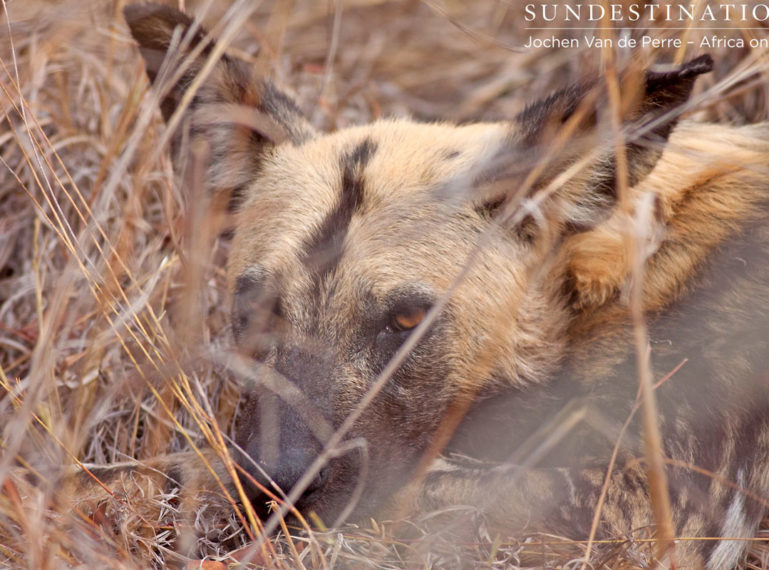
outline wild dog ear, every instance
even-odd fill
[[[617,209],[605,208],[610,215],[578,224],[568,221],[573,232],[564,242],[561,249],[564,259],[572,306],[577,309],[590,309],[603,304],[617,295],[633,273],[632,260],[641,249],[627,237],[629,228],[639,221],[630,220],[628,215],[638,218],[639,212],[624,212]],[[626,153],[628,172],[628,185],[632,187],[645,177],[655,166],[678,119],[674,109],[688,100],[697,76],[712,69],[713,61],[707,54],[685,64],[678,69],[664,72],[650,71],[646,73],[643,84],[623,111],[623,117],[632,127],[628,130]],[[633,230],[637,240],[645,233],[644,255],[651,255],[659,244],[658,238],[667,223],[666,214],[670,209],[659,194],[653,202],[640,202],[652,197],[633,194],[630,204],[633,211],[637,204],[646,204],[645,227]],[[581,206],[592,202],[594,208],[596,196],[610,203],[616,200],[616,161],[613,154],[592,170],[589,181],[577,203],[577,213]]]
[[[255,77],[246,63],[226,54],[218,54],[214,39],[185,14],[167,6],[134,4],[124,7],[125,19],[145,61],[147,75],[161,96],[160,108],[167,123],[184,101],[185,96],[190,98],[188,106],[181,111],[191,124],[191,132],[203,135],[209,144],[209,184],[215,187],[236,188],[252,180],[261,155],[272,146],[286,141],[297,145],[314,136],[314,131],[291,98],[279,90],[267,79]],[[206,73],[199,86],[194,84],[200,73]],[[208,60],[219,56],[211,68],[207,68]],[[190,89],[195,89],[193,96],[187,95]]]
[[[563,227],[570,233],[588,230],[609,215],[617,200],[617,162],[614,145],[610,145],[611,129],[602,127],[605,123],[603,109],[608,109],[607,98],[602,94],[603,82],[568,87],[529,106],[516,117],[516,146],[529,160],[518,161],[532,170],[569,130],[568,138],[551,158],[531,190],[536,191],[580,159],[603,145],[605,151],[559,190]],[[697,76],[712,70],[713,62],[709,55],[703,55],[674,70],[666,71],[648,71],[644,74],[626,73],[621,79],[621,115],[625,140],[628,187],[634,186],[653,169],[678,118],[674,110],[689,99]]]

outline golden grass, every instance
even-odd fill
[[[27,0],[0,4],[0,377],[1,456],[0,461],[0,565],[52,568],[67,565],[130,568],[187,562],[170,550],[176,545],[178,496],[159,487],[155,496],[114,496],[85,510],[71,508],[80,500],[65,483],[79,463],[109,464],[202,446],[224,449],[240,388],[218,358],[229,346],[223,269],[229,243],[219,232],[222,221],[208,215],[215,207],[198,187],[187,188],[174,177],[167,150],[167,133],[152,103],[140,60],[120,15],[123,2]],[[321,129],[333,130],[385,115],[411,114],[424,119],[499,119],[512,117],[529,100],[599,68],[606,55],[598,51],[520,50],[526,36],[520,2],[348,0],[328,3],[305,0],[251,3],[253,14],[233,16],[237,33],[229,49],[292,87],[308,117]],[[369,527],[269,543],[256,559],[271,567],[442,567],[579,566],[588,546],[552,537],[534,537],[519,543],[501,543],[468,513],[468,542],[427,535],[415,525],[412,540],[393,539],[387,525],[373,521]],[[718,70],[698,83],[703,93],[725,78],[735,79],[701,103],[702,114],[715,121],[750,122],[767,117],[766,67],[755,51],[715,50]],[[237,514],[231,499],[220,496],[195,524],[204,537],[193,549],[193,557],[223,556],[251,543],[246,514]],[[641,566],[649,557],[649,543],[594,544],[591,567]],[[207,9],[205,20],[213,30],[231,2],[186,2],[189,11]],[[750,568],[766,568],[767,546],[757,544]],[[672,52],[659,57],[669,60],[683,56]],[[625,64],[629,53],[615,54]]]

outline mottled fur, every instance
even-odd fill
[[[627,302],[635,254],[644,256],[642,301],[650,322],[651,357],[657,381],[688,359],[657,391],[677,536],[750,537],[757,531],[769,485],[769,400],[765,386],[769,353],[769,231],[765,228],[769,142],[766,124],[742,128],[684,122],[672,129],[697,75],[710,70],[710,59],[701,57],[676,70],[624,75],[622,116],[628,138],[623,151],[630,188],[624,197],[614,181],[623,157],[599,143],[612,138],[600,83],[567,89],[532,107],[510,122],[459,126],[388,119],[326,135],[315,133],[286,95],[230,57],[221,58],[186,110],[191,136],[202,136],[212,149],[209,185],[238,189],[242,195],[227,273],[233,300],[233,329],[240,352],[261,362],[264,379],[244,395],[237,438],[242,466],[257,480],[290,491],[370,388],[428,311],[449,296],[442,311],[346,434],[346,441],[367,443],[337,452],[307,484],[296,506],[333,523],[362,481],[364,493],[352,507],[358,517],[405,505],[415,512],[466,504],[479,508],[497,533],[541,531],[586,539],[613,449],[637,396],[635,349]],[[609,483],[597,536],[628,536],[653,524],[640,448],[641,430],[634,420],[624,437]],[[188,43],[171,41],[192,25],[187,17],[163,7],[129,6],[125,14],[154,78],[167,49],[184,52],[211,40],[198,30]],[[681,541],[675,555],[680,566],[724,568],[738,564],[746,543]],[[164,117],[174,113],[213,44],[193,56],[181,81],[161,92]],[[242,114],[213,124],[210,113],[223,105]],[[564,420],[576,420],[561,437],[542,445]],[[456,413],[458,429],[448,438],[445,419]],[[256,487],[249,486],[255,507],[265,502]],[[419,462],[442,452],[425,470]]]

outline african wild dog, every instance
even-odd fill
[[[616,156],[604,112],[603,82],[565,89],[528,108],[509,122],[457,125],[387,120],[330,134],[317,133],[286,94],[226,54],[209,69],[204,64],[215,53],[213,40],[186,16],[165,6],[127,6],[125,16],[159,91],[164,118],[183,112],[187,136],[207,141],[209,187],[235,189],[238,218],[228,265],[234,339],[240,353],[252,359],[258,382],[245,393],[236,437],[252,503],[265,502],[255,482],[288,492],[298,484],[296,507],[331,523],[343,516],[363,517],[406,504],[421,510],[468,504],[479,508],[498,532],[542,531],[586,539],[613,449],[637,398],[636,345],[626,293],[640,274],[642,308],[647,312],[654,380],[675,372],[656,389],[677,536],[752,538],[763,515],[769,480],[769,401],[764,384],[769,362],[769,231],[765,223],[769,142],[766,125],[736,127],[677,121],[697,76],[712,69],[705,55],[673,70],[626,74],[622,82],[625,147]],[[598,536],[627,536],[652,524],[638,421],[634,418],[622,440],[601,513]],[[683,541],[675,552],[679,565],[727,568],[740,562],[744,541]],[[339,426],[347,430],[327,462],[313,464]],[[188,89],[201,71],[208,73],[192,97]],[[584,418],[559,433],[562,418]],[[629,227],[646,231],[634,241],[626,239]],[[642,275],[631,268],[640,255],[644,258]],[[365,412],[348,419],[369,396]],[[167,52],[180,57],[164,67]]]

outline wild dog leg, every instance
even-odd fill
[[[606,468],[552,468],[522,469],[516,466],[500,466],[493,468],[474,468],[441,459],[435,462],[422,487],[418,505],[423,512],[464,504],[482,511],[493,531],[506,535],[544,532],[582,541],[588,540],[600,499],[603,495],[594,539],[648,539],[653,537],[653,522],[643,466],[638,462],[615,467],[606,482]],[[738,563],[745,548],[745,539],[754,536],[762,513],[750,492],[740,486],[745,483],[738,472],[736,484],[719,485],[724,490],[720,504],[708,503],[714,495],[697,486],[689,476],[681,477],[683,469],[673,469],[671,484],[677,536],[681,537],[672,555],[679,568],[696,568],[706,566],[710,568],[729,568]],[[719,518],[725,525],[738,520],[742,536],[729,536],[738,540],[685,540],[686,537],[724,537],[723,529],[710,528],[707,523],[719,509],[723,513]]]

